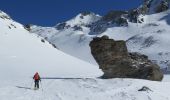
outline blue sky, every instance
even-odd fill
[[[44,26],[53,26],[57,23],[65,21],[75,16],[79,13],[85,11],[89,11],[102,15],[106,14],[108,11],[113,10],[126,10],[134,8],[139,6],[142,2],[142,0],[0,0],[0,10],[1,10],[7,13],[15,20],[23,24],[30,24],[28,23]]]

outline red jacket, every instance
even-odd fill
[[[40,76],[39,76],[38,72],[36,72],[33,78],[35,80],[40,80]]]

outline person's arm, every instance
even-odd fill
[[[41,77],[39,75],[39,79],[41,82]]]
[[[35,74],[33,77],[34,80],[35,76]]]

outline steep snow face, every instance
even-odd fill
[[[97,66],[94,66],[83,61],[75,58],[71,56],[67,55],[62,52],[58,50],[53,48],[48,42],[43,43],[41,42],[41,38],[39,38],[35,35],[31,34],[27,31],[26,31],[22,25],[12,20],[8,20],[6,19],[0,18],[0,70],[1,68],[0,75],[0,79],[6,79],[4,80],[13,79],[19,79],[26,77],[31,77],[36,71],[40,72],[42,77],[51,77],[49,76],[56,77],[97,77],[101,75],[102,73],[98,68]]]
[[[93,64],[97,64],[96,63],[92,56],[90,52],[89,43],[93,37],[98,36],[107,35],[116,40],[123,40],[127,41],[127,43],[129,51],[134,52],[139,52],[148,55],[150,59],[161,66],[162,68],[170,66],[170,60],[169,62],[170,56],[170,52],[169,54],[170,48],[168,47],[169,43],[170,32],[169,19],[170,11],[166,11],[161,13],[143,16],[145,22],[141,23],[134,23],[128,22],[128,26],[126,27],[116,27],[116,26],[108,28],[103,33],[96,35],[89,35],[90,29],[86,28],[88,30],[79,31],[71,29],[58,30],[57,29],[55,33],[54,30],[52,33],[48,32],[49,33],[44,32],[47,30],[43,30],[46,28],[35,27],[31,30],[34,32],[39,28],[43,31],[36,32],[37,34],[44,35],[51,34],[51,38],[47,36],[47,40],[51,42],[56,45],[59,49],[71,55],[79,58],[89,62]]]

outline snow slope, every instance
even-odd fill
[[[31,80],[29,81],[21,81],[23,82],[18,81],[17,83],[10,84],[4,87],[4,86],[0,87],[1,92],[0,95],[1,100],[170,100],[170,89],[169,91],[170,83],[168,82],[158,82],[142,80],[128,79],[109,79],[105,80],[99,79],[70,79],[72,80],[66,79],[60,79],[56,80],[42,80],[42,85],[40,85],[40,90],[35,91],[33,90],[18,88],[14,86],[21,86],[30,87],[31,85]],[[152,90],[144,91],[137,91],[143,87],[143,85],[147,87]]]
[[[45,38],[51,43],[56,45],[58,49],[68,54],[76,57],[83,60],[90,62],[93,62],[90,64],[94,64],[97,65],[97,64],[91,54],[89,46],[89,40],[90,42],[93,36],[88,35],[88,32],[90,32],[89,28],[82,26],[81,26],[83,30],[82,31],[78,30],[74,30],[73,28],[64,29],[60,30],[55,29],[57,28],[52,27],[48,27],[32,26],[31,29],[32,29],[31,32],[34,33],[35,33],[44,38]]]
[[[94,66],[83,61],[73,57],[65,54],[62,52],[54,48],[47,42],[44,42],[46,43],[41,42],[41,38],[39,38],[35,35],[31,34],[27,31],[24,28],[21,24],[17,23],[11,19],[6,19],[0,18],[0,68],[1,70],[0,75],[0,79],[7,79],[12,77],[13,79],[18,78],[29,77],[33,75],[36,71],[39,71],[43,77],[44,76],[49,77],[49,76],[58,77],[97,77],[101,75],[102,73],[98,68],[97,66]]]

